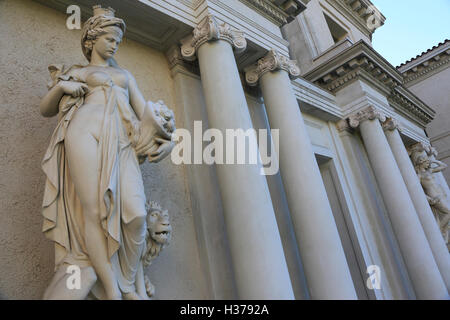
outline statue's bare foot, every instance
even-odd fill
[[[137,292],[139,296],[140,296],[142,300],[152,300],[147,294],[144,290],[143,292],[138,290],[138,292]]]
[[[135,292],[129,292],[127,293],[123,293],[123,299],[126,300],[142,300],[142,298]]]

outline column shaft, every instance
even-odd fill
[[[386,136],[404,180],[427,238],[437,265],[446,284],[447,290],[450,288],[450,256],[436,221],[423,189],[399,133],[397,129],[385,130]]]
[[[360,123],[361,134],[373,169],[389,214],[391,222],[416,293],[417,299],[448,299],[448,293],[417,215],[412,201],[380,123],[378,119],[364,120]]]
[[[279,129],[280,137],[279,153],[281,174],[302,259],[310,292],[312,299],[357,299],[351,276],[326,192],[303,119],[296,99],[291,87],[291,83],[288,73],[284,70],[265,72],[259,79],[271,129]]]
[[[261,165],[236,165],[216,165],[220,190],[223,201],[225,220],[230,246],[238,293],[240,299],[293,299],[294,297],[284,254],[278,229],[266,180],[264,176],[260,174]],[[220,129],[225,137],[225,129],[241,129],[246,130],[252,127],[251,120],[231,45],[222,39],[203,43],[198,49],[198,57],[210,127]]]

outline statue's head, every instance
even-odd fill
[[[126,26],[123,20],[114,16],[115,11],[111,8],[102,8],[98,5],[93,7],[94,15],[86,21],[83,27],[81,42],[83,53],[90,62],[93,50],[105,60],[112,59],[121,41],[126,28]]]
[[[415,152],[413,155],[413,163],[414,163],[416,167],[421,167],[419,168],[427,169],[429,168],[431,164],[428,154],[424,151],[420,152]]]

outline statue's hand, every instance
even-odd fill
[[[171,151],[173,148],[175,144],[171,140],[167,140],[157,137],[154,140],[160,144],[157,150],[150,153],[149,152],[148,158],[149,162],[158,162],[165,158]]]
[[[74,97],[80,97],[85,95],[89,90],[87,85],[83,83],[74,81],[59,81],[58,86],[63,90],[65,94],[70,95]]]

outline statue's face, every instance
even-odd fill
[[[430,165],[430,161],[428,157],[426,156],[422,156],[421,158],[420,156],[418,163],[419,161],[419,164],[422,168],[427,169]]]
[[[103,59],[107,60],[113,57],[117,51],[120,43],[122,39],[122,31],[119,27],[111,26],[103,29],[108,32],[100,36],[96,39],[93,47],[93,51],[97,52]]]

